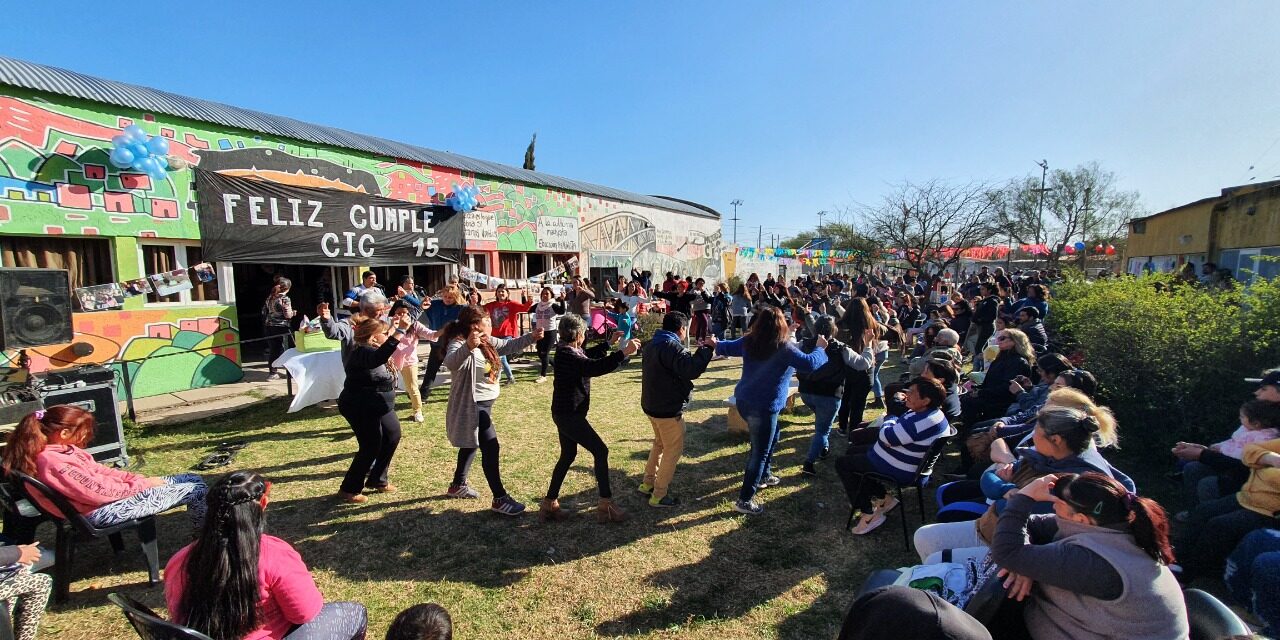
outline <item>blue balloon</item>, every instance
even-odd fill
[[[1082,251],[1086,248],[1084,247],[1086,246],[1084,242],[1077,242],[1074,244],[1074,248],[1078,251]]]
[[[451,189],[454,194],[459,193],[460,189],[460,185],[456,182],[452,182],[454,183],[451,183]]]
[[[157,164],[161,169],[163,171],[169,169],[169,163],[166,157],[162,155],[156,155],[151,157],[156,160]]]
[[[127,127],[123,130],[124,135],[130,138],[132,142],[145,144],[148,137],[145,131],[139,126],[134,124]]]
[[[113,147],[119,148],[122,147],[126,147],[133,141],[127,136],[122,134],[114,136],[111,140]]]
[[[150,151],[145,143],[135,142],[129,145],[129,150],[138,158],[143,158],[151,156]]]
[[[159,169],[159,166],[155,158],[148,156],[137,161],[134,166],[138,169],[146,173],[150,174]]]
[[[122,169],[130,167],[134,161],[134,156],[128,148],[123,147],[119,147],[112,150],[109,156],[110,162],[115,166]]]
[[[154,181],[158,182],[163,181],[167,179],[167,174],[165,170],[161,168],[157,165],[154,171],[148,171],[147,173],[150,178]]]
[[[161,156],[167,154],[169,150],[169,143],[164,137],[156,136],[146,142],[146,146],[153,155]]]

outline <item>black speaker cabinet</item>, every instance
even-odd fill
[[[64,270],[24,268],[0,268],[0,347],[6,350],[71,342],[73,337],[71,312],[72,306],[68,272]]]
[[[113,384],[85,384],[81,386],[52,390],[44,390],[40,393],[46,408],[56,405],[69,405],[78,407],[92,413],[95,419],[95,429],[93,437],[85,449],[100,463],[120,462],[123,466],[128,459],[117,401]]]

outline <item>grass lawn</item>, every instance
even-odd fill
[[[650,509],[637,491],[653,431],[639,407],[639,362],[594,382],[591,420],[609,445],[614,494],[633,517],[622,524],[600,525],[592,517],[596,496],[589,455],[582,450],[561,492],[564,506],[582,512],[565,522],[544,525],[533,512],[513,519],[488,511],[490,496],[477,460],[470,479],[483,498],[464,502],[443,497],[457,456],[443,432],[444,388],[432,393],[423,425],[404,421],[404,435],[391,472],[399,493],[376,495],[360,506],[340,504],[332,497],[356,447],[349,428],[334,408],[312,408],[289,416],[282,400],[186,425],[145,430],[130,437],[130,453],[145,460],[142,471],[152,476],[185,471],[219,442],[242,438],[250,443],[229,469],[253,469],[274,481],[267,531],[292,543],[311,568],[327,600],[357,600],[369,607],[372,638],[380,638],[398,611],[420,602],[437,601],[452,613],[458,638],[833,638],[856,589],[871,569],[912,564],[915,556],[904,548],[897,513],[874,534],[858,538],[844,531],[848,502],[829,462],[819,466],[819,479],[804,480],[798,472],[812,432],[810,414],[785,415],[778,459],[783,484],[762,492],[763,516],[741,516],[729,508],[740,485],[747,447],[745,438],[726,434],[725,403],[740,373],[740,360],[715,361],[697,385],[689,413],[686,446],[673,488],[684,504],[675,509]],[[133,637],[122,616],[105,600],[108,592],[127,592],[156,609],[163,608],[162,588],[148,588],[141,556],[127,534],[128,552],[113,558],[105,541],[85,544],[78,554],[70,604],[50,609],[41,636],[67,638]],[[535,512],[559,451],[549,413],[551,384],[536,385],[527,368],[497,402],[494,416],[501,439],[503,480],[510,492]],[[161,517],[161,563],[189,540],[186,514],[177,510]],[[911,497],[905,502],[912,530],[921,522]],[[40,539],[51,545],[53,532],[44,524]],[[885,368],[883,379],[895,380],[900,368]]]

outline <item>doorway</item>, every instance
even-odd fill
[[[277,276],[287,277],[293,285],[289,295],[296,315],[290,325],[296,329],[304,315],[310,318],[316,317],[316,307],[321,302],[329,302],[331,310],[341,291],[347,290],[349,278],[346,267],[337,267],[306,265],[285,265],[261,263],[234,263],[232,266],[238,325],[242,342],[264,337],[262,307],[274,284]],[[242,345],[242,356],[246,362],[260,361],[266,356],[265,342],[257,341]]]

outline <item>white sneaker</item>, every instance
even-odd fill
[[[534,381],[539,384],[545,383],[547,379],[546,376],[540,376]]]
[[[880,526],[886,521],[886,517],[883,515],[872,514],[863,515],[857,524],[852,530],[853,535],[866,535]]]
[[[424,421],[424,417],[421,411],[418,411],[413,414],[412,419],[415,423],[420,423]]]
[[[279,373],[271,373],[266,377],[267,381],[277,381],[282,379]]]

